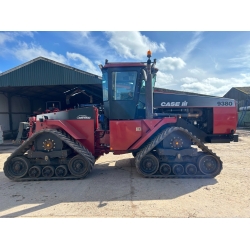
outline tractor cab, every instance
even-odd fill
[[[100,69],[102,70],[102,81],[103,93],[104,111],[104,115],[110,120],[122,120],[145,119],[145,106],[146,108],[145,99],[145,88],[147,80],[147,63],[134,63],[130,62],[126,63],[109,63],[107,59],[104,66],[100,65]],[[151,85],[153,89],[155,81],[156,77],[156,74],[153,74]]]

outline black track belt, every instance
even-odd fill
[[[219,163],[220,167],[219,165],[218,171],[212,174],[208,174],[184,175],[163,175],[158,172],[152,175],[144,175],[144,177],[151,178],[212,178],[219,174],[221,172],[222,168],[222,162],[218,156],[214,153],[206,146],[195,136],[187,130],[183,128],[179,127],[169,127],[171,128],[167,128],[161,132],[154,136],[155,137],[136,154],[135,161],[136,167],[139,173],[143,175],[139,169],[140,163],[143,157],[149,153],[152,150],[162,141],[173,132],[177,131],[181,131],[187,135],[189,137],[193,144],[197,146],[204,152],[215,157]]]
[[[41,135],[43,133],[48,132],[56,136],[65,143],[71,148],[88,161],[88,162],[90,166],[90,170],[89,173],[91,171],[95,163],[95,159],[93,155],[79,142],[73,138],[68,134],[64,132],[59,130],[49,129],[44,129],[34,134],[24,142],[9,156],[4,164],[4,169],[3,169],[6,176],[10,179],[14,181],[25,181],[56,180],[69,180],[82,179],[86,177],[79,177],[71,175],[70,176],[60,177],[55,176],[49,177],[43,177],[33,178],[26,175],[24,177],[20,178],[15,178],[11,176],[8,170],[8,165],[11,164],[11,160],[15,157],[18,156],[22,156],[32,147],[37,136]]]

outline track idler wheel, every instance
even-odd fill
[[[154,174],[158,171],[159,167],[159,163],[158,159],[152,154],[150,153],[146,155],[141,159],[138,169],[137,167],[137,171],[141,174],[145,176],[150,176]]]
[[[66,166],[64,165],[58,165],[60,166],[56,167],[55,171],[55,175],[58,177],[65,177],[67,175],[68,171]]]
[[[11,177],[12,178],[21,178],[27,174],[30,166],[30,163],[27,158],[26,158],[22,156],[18,157],[14,157],[10,162],[7,169],[8,173]]]
[[[162,163],[160,166],[159,170],[162,175],[166,176],[170,174],[171,172],[171,166],[170,165],[166,163]]]
[[[201,172],[206,175],[213,175],[217,174],[220,170],[220,164],[218,160],[212,155],[203,154],[197,158],[197,164]]]
[[[182,175],[184,173],[184,169],[183,165],[178,163],[179,164],[174,164],[172,168],[173,173],[176,175]]]
[[[32,166],[29,170],[28,172],[30,177],[34,178],[38,178],[41,174],[42,170],[41,172],[41,167],[39,166]]]
[[[45,166],[42,170],[42,176],[45,177],[49,178],[53,176],[54,174],[54,168],[51,166]]]
[[[185,165],[185,171],[187,175],[195,175],[197,172],[197,168],[194,164],[190,163],[189,163]]]
[[[71,174],[78,177],[86,177],[89,173],[91,171],[91,167],[89,161],[83,157],[79,155],[76,155],[70,160],[68,164],[68,168]]]

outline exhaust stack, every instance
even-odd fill
[[[146,119],[153,119],[153,91],[152,80],[151,65],[151,61],[150,56],[151,58],[152,54],[150,50],[147,53],[148,60],[147,61],[147,77],[145,89],[145,93],[146,105],[145,104],[146,110]]]

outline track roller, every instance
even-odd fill
[[[58,165],[60,166],[56,167],[55,171],[55,175],[58,177],[65,177],[67,175],[68,171],[66,166],[64,165]]]
[[[171,166],[170,165],[166,163],[162,163],[160,166],[159,170],[162,175],[166,175],[165,176],[170,174],[171,172]]]
[[[28,172],[30,177],[37,178],[40,176],[42,171],[41,172],[41,167],[39,166],[32,166],[29,170]]]
[[[174,164],[172,168],[173,173],[176,175],[182,175],[184,172],[184,168],[182,164],[176,163],[178,164]]]
[[[193,163],[189,163],[185,165],[185,171],[187,175],[195,175],[197,173],[197,169],[196,165],[192,164]]]
[[[42,170],[42,176],[45,177],[52,177],[54,174],[54,168],[51,166],[45,166]]]

